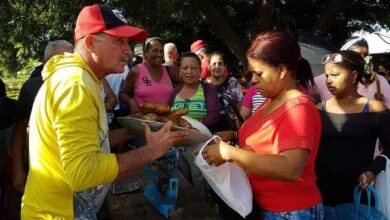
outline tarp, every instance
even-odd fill
[[[364,38],[367,42],[369,46],[369,54],[373,54],[390,53],[390,32],[383,31],[375,33],[370,33],[362,31],[361,32],[357,32],[352,35],[352,36],[362,38]]]
[[[324,72],[324,68],[322,63],[321,65],[321,60],[324,55],[331,53],[337,50],[337,49],[333,44],[326,40],[320,37],[307,32],[300,31],[299,33],[298,42],[300,46],[302,58],[303,57],[308,61],[311,66],[313,73],[314,76],[318,76]]]

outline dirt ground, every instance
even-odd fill
[[[145,186],[152,182],[150,180],[146,175],[143,168],[135,173],[114,183],[115,184],[122,184],[128,182],[138,182],[140,185],[140,189],[126,194],[114,195],[110,192],[107,197],[105,207],[108,211],[104,217],[100,216],[100,219],[110,219],[114,220],[133,219],[145,219],[149,220],[160,219],[165,219],[165,217],[159,214],[149,203],[144,197],[143,194]],[[218,216],[216,207],[211,198],[207,195],[206,190],[202,192],[197,192],[193,186],[178,172],[179,184],[179,192],[177,205],[184,210],[179,214],[170,216],[169,219],[184,219],[193,220],[206,219],[204,220],[213,219],[220,219]]]

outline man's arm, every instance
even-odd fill
[[[187,137],[188,135],[186,132],[180,131],[173,132],[170,130],[174,122],[168,121],[159,131],[155,132],[151,132],[150,128],[147,124],[143,123],[145,131],[146,145],[140,148],[121,154],[117,155],[118,168],[118,172],[117,179],[127,175],[135,171],[147,163],[159,158],[170,148]]]
[[[99,135],[96,129],[97,125],[98,111],[93,111],[94,99],[88,88],[81,85],[75,84],[55,95],[54,101],[62,105],[56,111],[56,113],[53,126],[56,132],[56,137],[58,138],[60,157],[66,180],[74,192],[80,191],[88,188],[114,181],[117,178],[130,173],[147,163],[161,156],[172,146],[177,142],[186,137],[186,133],[180,132],[170,132],[172,122],[168,122],[164,127],[157,132],[151,132],[149,127],[145,125],[145,135],[147,143],[144,147],[119,155],[105,153],[101,153],[100,148],[103,140],[99,140]]]
[[[117,129],[109,131],[109,139],[110,147],[112,148],[116,148],[124,144],[132,138],[134,137],[134,135],[130,133],[124,128],[119,128],[121,129]]]

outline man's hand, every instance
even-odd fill
[[[142,147],[127,152],[122,154],[117,154],[118,170],[119,168],[117,178],[120,178],[133,172],[143,166],[147,163],[157,159],[165,154],[168,149],[173,146],[177,143],[182,141],[189,136],[187,132],[179,131],[173,132],[170,130],[174,122],[168,121],[160,130],[156,132],[152,132],[149,126],[145,122],[143,124],[145,131],[146,145]]]
[[[154,160],[164,155],[167,150],[172,147],[176,144],[183,141],[184,140],[188,137],[188,133],[183,131],[171,131],[171,126],[172,128],[173,123],[172,121],[168,121],[160,130],[156,132],[152,132],[148,124],[144,123],[143,124],[145,131],[146,144],[145,147],[149,149],[153,154],[152,156],[153,160]]]

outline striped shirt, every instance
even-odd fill
[[[252,114],[256,111],[261,104],[265,102],[266,98],[262,96],[261,95],[257,90],[255,86],[251,86],[247,91],[243,100],[242,105],[252,110]]]

